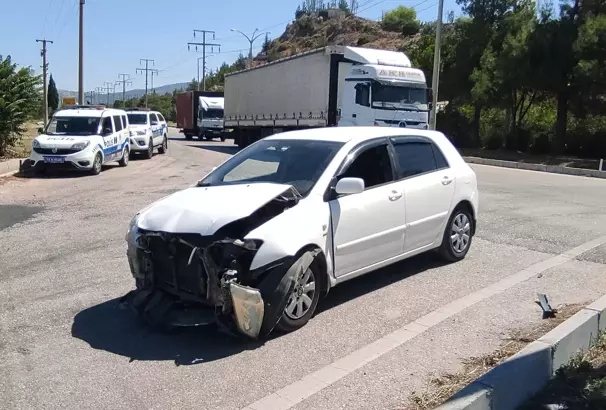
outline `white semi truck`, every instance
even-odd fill
[[[401,52],[341,46],[329,46],[230,74],[225,79],[225,115],[224,125],[239,146],[244,147],[257,140],[278,132],[304,128],[334,126],[377,126],[427,129],[431,96],[431,90],[427,88],[424,72],[412,67],[409,58]]]

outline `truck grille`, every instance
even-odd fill
[[[37,147],[33,149],[36,153],[40,154],[49,155],[68,155],[77,152],[81,150],[76,149],[76,150],[69,148],[60,149],[58,148],[43,148]]]
[[[189,261],[193,248],[179,241],[177,236],[172,235],[158,236],[152,236],[148,236],[154,275],[154,280],[155,286],[175,295],[182,296],[202,302],[207,302],[207,288],[206,281],[207,275],[203,264],[200,259],[194,255],[189,265]]]

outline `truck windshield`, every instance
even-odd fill
[[[128,114],[127,117],[128,115],[129,124],[135,124],[140,125],[147,124],[147,118],[148,118],[147,114]]]
[[[224,110],[220,109],[208,109],[203,112],[203,117],[207,119],[222,119],[224,116]]]
[[[305,196],[309,193],[332,159],[343,144],[338,142],[326,141],[296,140],[277,140],[261,140],[250,147],[238,153],[198,183],[198,186],[213,186],[261,182],[293,185],[301,195]]]
[[[69,117],[62,116],[58,117],[53,117],[46,129],[46,135],[98,135],[98,127],[100,119],[99,117]]]
[[[410,109],[420,111],[428,111],[427,93],[426,88],[387,85],[376,82],[372,86],[372,108],[395,109]]]

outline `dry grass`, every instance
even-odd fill
[[[480,357],[473,357],[463,361],[463,366],[457,373],[447,373],[431,379],[424,391],[413,392],[409,398],[410,403],[407,408],[417,410],[427,410],[432,409],[442,404],[453,395],[466,386],[524,348],[529,344],[538,339],[582,309],[585,304],[573,304],[561,307],[557,310],[556,317],[544,320],[540,325],[528,331],[517,332],[503,342],[501,346],[493,352]]]
[[[31,150],[32,144],[33,139],[38,135],[37,129],[42,126],[42,122],[31,121],[25,124],[26,132],[22,136],[21,140],[13,148],[9,148],[8,154],[8,158],[24,158],[29,156]],[[5,158],[0,158],[1,160]]]

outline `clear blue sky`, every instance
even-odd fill
[[[144,75],[134,73],[140,58],[154,59],[159,75],[154,80],[155,86],[191,80],[196,74],[196,59],[202,55],[194,50],[188,51],[186,43],[193,40],[193,29],[216,30],[216,42],[221,44],[221,53],[208,58],[208,69],[214,69],[224,61],[231,62],[237,58],[240,51],[247,54],[248,42],[241,35],[229,31],[233,27],[249,34],[256,28],[271,32],[270,37],[280,36],[293,17],[300,0],[267,0],[260,2],[237,0],[173,0],[169,2],[158,0],[85,0],[85,91],[91,91],[107,82],[116,82],[119,73],[129,73],[133,80],[132,88],[144,88]],[[55,42],[48,47],[49,72],[53,74],[59,89],[77,90],[78,60],[78,0],[3,0],[0,27],[0,54],[12,56],[14,62],[41,71],[40,43],[36,43],[36,39],[47,38]],[[400,5],[415,6],[421,21],[435,20],[438,0],[359,0],[361,17],[378,19],[382,12]],[[445,11],[454,10],[459,14],[459,9],[454,0],[445,0]],[[259,51],[263,39],[259,39],[255,44],[255,52]]]

